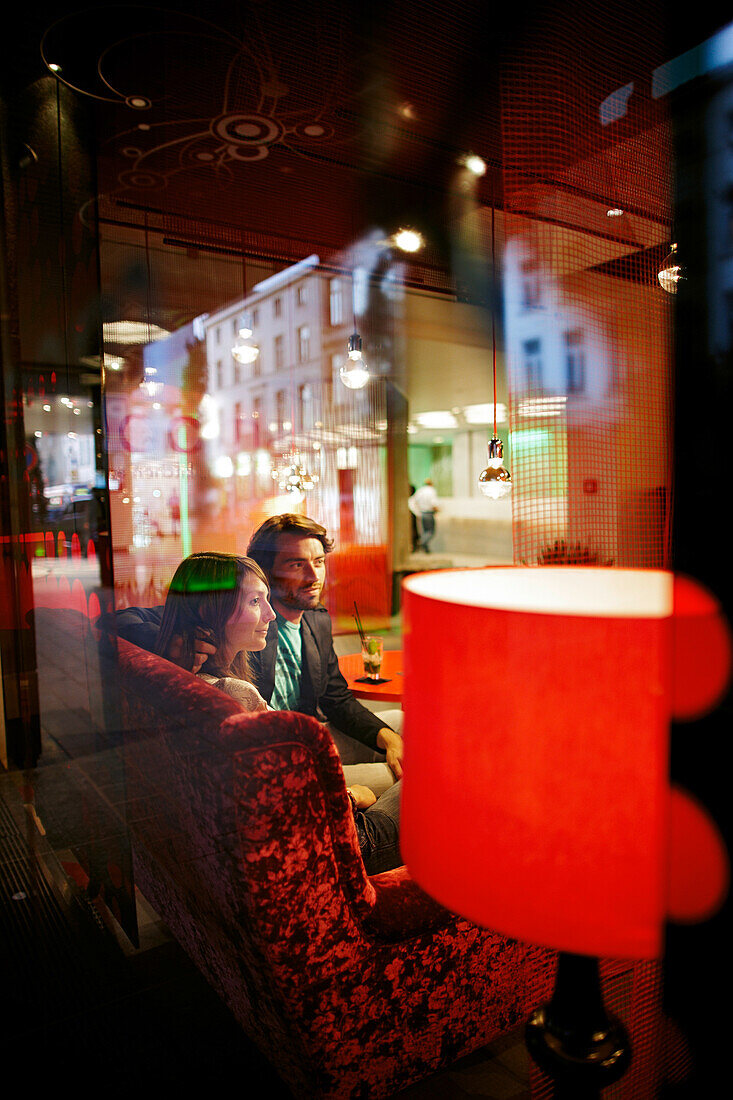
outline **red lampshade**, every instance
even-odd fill
[[[676,580],[670,573],[650,570],[497,567],[479,570],[440,571],[413,576],[404,582],[405,768],[401,810],[401,848],[415,880],[440,902],[468,918],[513,937],[574,953],[648,958],[659,954],[670,889],[668,878],[671,801],[668,779],[669,721],[677,698],[684,718],[709,706],[727,683],[729,659],[728,633],[716,602],[693,582]],[[708,659],[687,664],[679,648],[687,635],[710,638]],[[675,632],[673,612],[679,588],[685,631]]]

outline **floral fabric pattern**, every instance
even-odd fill
[[[254,1041],[260,1046],[296,1097],[385,1097],[516,1027],[552,992],[556,957],[551,951],[513,941],[451,914],[421,892],[404,867],[369,878],[365,872],[339,758],[325,728],[313,718],[292,712],[243,713],[232,699],[161,658],[118,639],[118,674],[127,738],[125,758],[137,884]]]

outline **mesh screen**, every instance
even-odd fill
[[[583,5],[548,5],[541,20],[508,55],[503,75],[503,141],[505,157],[505,331],[511,402],[515,559],[529,564],[567,561],[634,566],[667,565],[670,485],[670,296],[659,286],[657,271],[670,246],[671,135],[663,104],[650,96],[650,77],[659,49],[661,19],[654,3],[632,13],[627,3],[605,12],[602,20]]]

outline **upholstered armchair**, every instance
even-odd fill
[[[293,1092],[302,1097],[385,1097],[516,1027],[551,990],[555,960],[552,953],[509,940],[448,913],[421,892],[404,867],[370,878],[365,874],[339,759],[324,727],[310,717],[292,713],[243,714],[229,698],[171,663],[119,640],[117,666],[124,731],[128,803],[137,885]]]

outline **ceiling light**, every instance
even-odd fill
[[[678,253],[678,245],[673,242],[669,253],[663,262],[658,272],[658,280],[661,286],[667,293],[674,294],[677,292],[679,282],[685,277]]]
[[[512,486],[511,475],[503,463],[503,444],[497,435],[497,380],[496,357],[495,308],[496,295],[495,226],[495,208],[492,206],[491,233],[492,281],[493,287],[491,312],[492,316],[493,399],[493,436],[488,445],[488,463],[477,479],[481,493],[489,499],[496,500],[506,497],[510,493]]]
[[[420,233],[411,229],[404,228],[397,231],[392,238],[396,247],[405,252],[414,253],[424,246],[424,239]]]
[[[438,410],[417,414],[415,416],[415,421],[421,428],[428,429],[449,429],[457,427],[457,421],[455,416],[450,412],[446,410]]]
[[[478,480],[479,488],[483,495],[490,499],[495,500],[502,499],[510,494],[512,486],[511,475],[503,464],[503,445],[501,440],[495,437],[488,443],[488,465],[481,473]]]
[[[469,154],[464,158],[463,163],[466,168],[475,176],[480,177],[486,173],[487,169],[486,162],[480,156],[473,154]]]
[[[249,364],[254,362],[259,356],[259,346],[252,344],[239,343],[231,349],[232,356],[239,362],[243,364]],[[240,330],[240,337],[242,332],[247,330]]]
[[[106,322],[103,326],[103,340],[108,343],[133,345],[140,344],[147,344],[169,336],[169,332],[156,325],[138,321],[122,320],[124,321]]]
[[[505,403],[499,403],[495,406],[491,403],[484,403],[466,406],[463,411],[465,420],[467,424],[486,424],[491,423],[494,418],[499,422],[504,423],[507,421],[507,412]]]
[[[369,372],[367,364],[363,357],[361,336],[355,331],[348,339],[348,360],[340,369],[339,375],[342,382],[347,388],[354,389],[364,388],[369,379]]]

